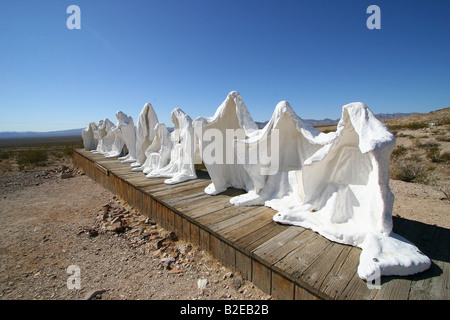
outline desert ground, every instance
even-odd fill
[[[179,240],[175,234],[165,230],[139,213],[72,166],[71,152],[81,144],[64,144],[24,145],[3,147],[0,178],[0,216],[1,222],[0,251],[0,300],[81,300],[85,299],[128,300],[150,299],[155,300],[217,300],[221,299],[236,300],[266,300],[271,298],[239,275],[226,268],[199,248]],[[20,159],[31,150],[45,151],[48,157],[45,161],[31,165],[24,164]],[[70,265],[79,269],[79,287],[74,279],[75,273],[68,273]],[[123,219],[124,228],[116,227],[117,219]],[[35,159],[33,152],[28,158]]]
[[[238,274],[228,269],[200,249],[178,239],[177,235],[164,229],[135,210],[96,183],[72,165],[71,155],[74,148],[81,146],[80,140],[0,142],[0,233],[0,300],[36,299],[40,300],[123,299],[135,300],[142,299],[166,300],[179,299],[259,299],[273,299]],[[393,215],[449,229],[450,225],[450,158],[450,107],[432,113],[415,115],[405,118],[385,121],[397,138],[397,146],[391,157],[391,177],[390,186],[395,196]],[[77,268],[79,277],[74,280],[73,273],[68,273],[68,268]]]

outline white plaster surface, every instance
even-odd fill
[[[89,123],[88,127],[82,130],[82,138],[85,151],[86,150],[94,150],[97,148],[97,144],[98,140],[94,137],[94,133],[98,128],[97,124],[94,122],[90,122],[92,123]]]
[[[192,120],[188,115],[179,108],[175,108],[171,114],[171,118],[174,125],[174,130],[171,134],[171,147],[170,162],[165,166],[161,168],[152,170],[147,174],[147,178],[160,177],[166,177],[165,184],[174,184],[197,178],[194,165],[194,160],[195,144],[193,131]]]
[[[147,149],[151,144],[155,137],[155,127],[158,122],[158,118],[155,111],[150,103],[146,103],[139,114],[136,126],[136,161],[130,165],[133,167],[141,167],[145,162],[147,157],[145,153]]]
[[[212,117],[200,117],[194,120],[194,126],[196,133],[201,132],[202,138],[210,130],[217,130],[223,138],[223,146],[229,149],[222,151],[222,157],[215,162],[209,161],[203,158],[203,162],[211,178],[212,183],[206,187],[205,192],[209,194],[214,195],[224,191],[229,187],[248,190],[252,188],[253,182],[247,173],[242,164],[238,163],[237,155],[234,151],[233,141],[225,141],[227,128],[233,130],[240,129],[243,135],[241,138],[245,139],[250,134],[258,130],[256,123],[254,122],[245,105],[240,94],[235,91],[231,91],[226,98],[218,108]],[[211,138],[209,142],[207,139],[200,139],[199,146],[202,155],[208,153],[209,149],[214,147],[215,140]],[[232,161],[227,161],[227,154],[233,152],[231,156]]]

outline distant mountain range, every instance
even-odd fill
[[[303,119],[305,122],[310,123],[313,127],[337,125],[340,119],[335,119],[335,120],[326,118],[328,119],[317,120],[311,119]],[[379,114],[375,114],[376,118],[380,120],[381,121],[389,119],[393,119],[406,117],[416,113],[401,113],[385,114],[381,113]],[[268,122],[268,121],[264,122],[256,122],[259,128],[263,128]]]
[[[0,132],[0,139],[30,138],[49,137],[58,137],[81,136],[81,132],[83,128],[75,129],[55,131],[43,132]],[[318,126],[328,126],[335,125],[339,122],[339,118],[335,120],[331,119],[315,120],[313,119],[302,119],[315,127]],[[375,116],[380,120],[392,119],[405,117],[415,113],[394,113],[392,114],[376,114]],[[264,122],[256,122],[259,128],[263,128],[268,121]],[[174,128],[168,128],[170,132]]]
[[[46,132],[34,132],[30,131],[26,132],[0,132],[0,139],[7,139],[24,138],[28,138],[51,137],[59,137],[80,136],[81,138],[81,130],[83,129],[71,129],[69,130],[52,131]]]

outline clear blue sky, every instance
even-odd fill
[[[0,5],[0,131],[48,131],[86,127],[90,121],[97,121],[106,117],[115,122],[115,112],[121,110],[136,119],[144,103],[151,102],[161,121],[172,127],[170,112],[178,106],[194,119],[199,116],[212,116],[229,91],[235,90],[240,92],[255,121],[268,121],[278,101],[288,100],[299,116],[306,119],[340,118],[342,105],[356,101],[365,102],[375,113],[426,112],[450,106],[450,0],[419,1],[353,0],[320,1],[282,0],[220,0],[134,0],[70,0],[1,0]],[[73,3],[81,8],[81,30],[70,30],[66,27],[67,7]],[[381,8],[381,30],[370,30],[366,27],[367,7],[373,3]]]

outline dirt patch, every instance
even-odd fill
[[[178,240],[175,234],[169,232],[142,216],[88,177],[68,167],[59,167],[38,168],[25,172],[8,172],[0,174],[1,192],[0,218],[2,222],[0,241],[0,299],[155,299],[159,300],[178,299],[267,299],[271,298],[239,275],[226,268],[199,248]],[[79,282],[75,277],[79,271]]]

